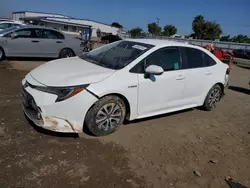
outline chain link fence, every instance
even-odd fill
[[[141,38],[150,39],[154,39],[169,40],[173,41],[184,42],[190,44],[196,45],[203,46],[207,45],[208,43],[212,43],[217,47],[226,50],[234,50],[239,49],[250,50],[250,44],[242,43],[225,42],[219,41],[201,40],[195,39],[179,38],[175,38],[163,36],[149,36],[145,37],[141,37]]]

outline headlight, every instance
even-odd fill
[[[89,86],[87,85],[83,85],[81,86],[64,87],[47,87],[33,86],[33,88],[38,90],[41,91],[48,93],[54,94],[58,96],[56,100],[56,102],[59,102],[67,99],[77,94],[82,91],[87,87]]]

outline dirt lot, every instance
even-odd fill
[[[230,84],[232,88],[227,91],[227,95],[223,98],[217,109],[211,112],[207,112],[197,109],[193,109],[185,111],[132,122],[124,126],[117,132],[107,137],[95,138],[88,136],[84,138],[77,138],[77,135],[54,134],[37,128],[28,123],[23,114],[20,101],[20,82],[27,72],[23,70],[31,69],[43,62],[9,62],[0,63],[0,170],[0,188],[13,187],[24,188],[51,187],[61,188],[76,187],[92,188],[99,187],[109,188],[130,187],[155,187],[196,188],[203,187],[220,188],[229,187],[224,180],[225,176],[229,176],[246,186],[250,187],[250,89],[248,83],[250,79],[250,70],[233,66]],[[199,171],[201,177],[194,175],[193,170]]]

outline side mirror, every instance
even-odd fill
[[[162,67],[155,65],[151,65],[149,66],[145,69],[145,73],[155,75],[159,75],[163,74],[164,71]]]
[[[19,38],[18,37],[18,35],[14,32],[12,33],[11,34],[11,39]]]

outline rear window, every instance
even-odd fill
[[[61,33],[51,30],[43,30],[43,38],[50,39],[64,39],[64,37]]]
[[[193,48],[189,48],[185,47],[186,57],[187,64],[186,67],[190,69],[195,68],[199,68],[212,66],[216,64],[216,61],[210,56],[206,53],[201,50]],[[210,53],[209,51],[208,53]]]
[[[188,68],[197,68],[202,67],[204,66],[203,61],[203,56],[202,51],[197,49],[191,48],[185,48],[186,52],[186,56],[188,64]]]
[[[210,57],[210,56],[203,52],[201,53],[203,53],[204,61],[204,66],[212,66],[216,64],[215,60]]]

